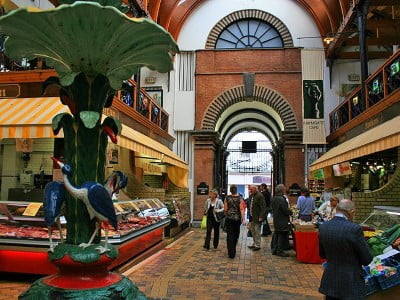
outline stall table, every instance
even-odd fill
[[[326,260],[322,259],[319,255],[319,246],[318,231],[307,228],[307,231],[302,231],[301,225],[296,227],[294,234],[295,240],[295,248],[297,260],[301,262],[310,263],[320,264]]]

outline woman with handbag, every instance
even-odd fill
[[[220,223],[221,220],[216,216],[224,213],[224,205],[222,201],[218,197],[218,192],[216,189],[212,189],[209,194],[209,198],[205,201],[204,213],[207,217],[207,222],[206,235],[204,244],[203,248],[210,250],[211,233],[214,229],[213,248],[217,249],[219,241]]]
[[[225,223],[227,234],[227,244],[228,254],[229,258],[233,259],[236,254],[236,247],[240,233],[240,227],[241,223],[245,224],[245,211],[246,205],[243,199],[237,192],[237,185],[230,185],[230,194],[225,198],[224,207],[226,217],[225,219]]]

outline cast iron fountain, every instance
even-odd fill
[[[73,169],[68,181],[75,186],[80,186],[89,181],[104,183],[106,150],[109,135],[114,142],[121,129],[121,124],[116,118],[108,117],[102,121],[103,108],[111,106],[116,91],[121,88],[123,81],[128,79],[143,66],[162,72],[166,72],[172,69],[172,57],[179,49],[170,34],[153,21],[143,18],[129,18],[124,14],[128,9],[118,0],[106,0],[84,1],[63,0],[63,4],[54,9],[46,10],[19,8],[0,18],[0,32],[6,35],[5,50],[7,56],[15,60],[40,58],[57,71],[58,77],[50,77],[44,84],[44,88],[51,84],[57,84],[60,88],[60,101],[69,107],[70,113],[57,114],[53,119],[53,129],[56,134],[63,130],[65,142],[65,162]],[[110,244],[107,251],[103,252],[98,250],[102,244],[99,233],[95,238],[92,245],[85,247],[78,246],[88,242],[96,226],[96,219],[91,219],[83,201],[68,194],[65,200],[65,215],[67,222],[67,231],[66,242],[59,244],[49,254],[49,259],[60,268],[58,273],[38,280],[25,292],[18,299],[142,299],[146,298],[129,279],[117,273],[109,272],[107,267],[118,255],[117,249]]]

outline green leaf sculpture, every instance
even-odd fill
[[[91,77],[102,74],[109,79],[110,84],[113,89],[121,89],[122,81],[128,79],[143,66],[162,72],[166,72],[172,69],[172,54],[177,52],[178,48],[171,35],[160,26],[151,20],[143,18],[129,18],[117,9],[111,6],[102,6],[95,2],[77,1],[70,5],[63,4],[52,10],[40,11],[30,11],[25,8],[15,10],[0,19],[0,31],[8,36],[5,43],[6,55],[16,60],[25,57],[29,59],[40,58],[45,59],[47,65],[54,67],[60,77],[60,81],[63,86],[71,85],[78,74],[82,72]]]

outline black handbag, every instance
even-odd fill
[[[216,220],[217,222],[221,222],[225,217],[225,213],[223,212],[216,212]]]

